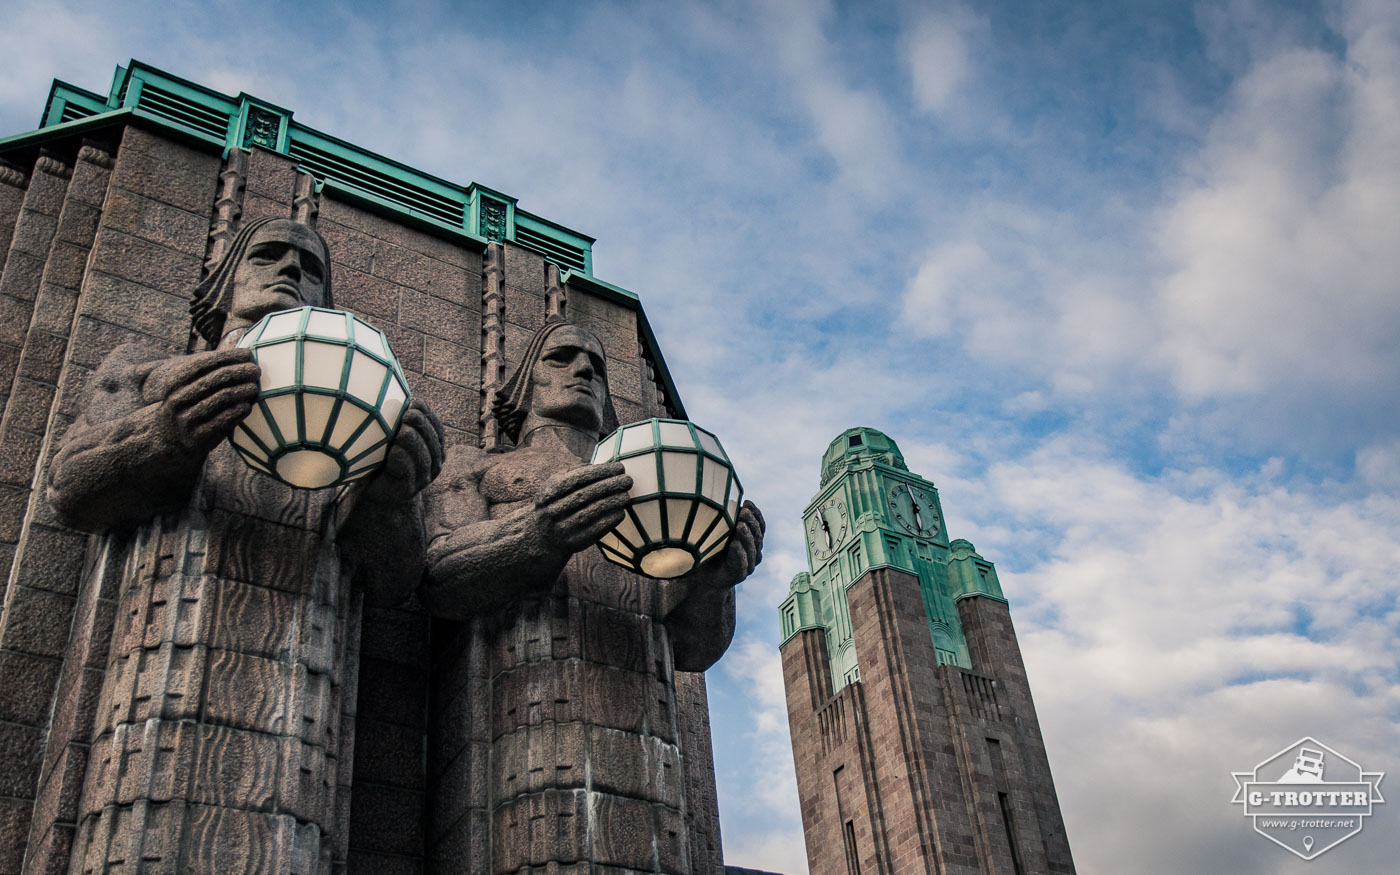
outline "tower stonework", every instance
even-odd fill
[[[932,483],[909,471],[895,442],[873,428],[853,428],[836,437],[823,458],[820,490],[803,513],[810,571],[796,576],[780,609],[782,664],[808,860],[812,875],[888,875],[912,873],[959,875],[1061,875],[1075,870],[1014,627],[994,567],[964,539],[948,540],[937,490]]]

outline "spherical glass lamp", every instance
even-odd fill
[[[383,333],[349,313],[309,306],[266,315],[243,336],[238,345],[251,350],[261,370],[260,393],[250,416],[235,428],[230,442],[250,466],[289,485],[309,489],[329,487],[367,476],[382,464],[411,399],[405,376]]]
[[[743,492],[728,457],[714,435],[685,420],[651,419],[621,427],[599,443],[592,458],[593,463],[621,462],[633,480],[624,521],[598,541],[605,557],[614,562],[653,578],[673,578],[685,574],[724,551],[735,524]]]

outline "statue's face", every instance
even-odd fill
[[[574,326],[564,326],[553,332],[545,341],[540,352],[540,359],[531,372],[530,413],[536,416],[565,423],[596,432],[601,428],[606,390],[605,361],[601,343],[590,334]]]
[[[323,261],[324,249],[317,235],[306,226],[287,220],[279,220],[267,224],[254,233],[244,257],[234,271],[231,311],[226,329],[251,324],[269,313],[305,305],[324,306],[327,265]]]

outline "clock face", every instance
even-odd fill
[[[814,557],[819,560],[823,560],[831,556],[840,546],[846,532],[847,524],[847,512],[843,500],[832,498],[820,505],[808,522],[808,534]]]
[[[921,488],[902,483],[891,486],[887,496],[887,501],[893,521],[911,534],[925,538],[931,538],[937,535],[941,529],[941,522],[932,496]]]

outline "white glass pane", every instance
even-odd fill
[[[710,546],[707,551],[703,552],[702,557],[702,562],[710,559],[720,554],[727,547],[728,539],[726,538]]]
[[[727,460],[727,456],[723,451],[717,440],[713,435],[706,431],[697,427],[696,431],[701,445],[705,450]]]
[[[703,463],[702,493],[717,504],[722,504],[726,497],[725,493],[728,481],[729,470],[726,466],[706,456]]]
[[[405,388],[400,382],[397,375],[391,374],[385,395],[385,399],[380,409],[383,417],[392,430],[396,428],[407,399],[407,394]]]
[[[694,557],[686,550],[674,547],[665,547],[647,554],[641,561],[640,566],[643,573],[653,578],[666,579],[678,577],[690,571],[695,565]]]
[[[265,474],[271,475],[272,473],[268,467],[260,462],[248,456],[243,456],[244,461],[251,467]]]
[[[355,344],[383,358],[388,358],[388,348],[381,334],[374,328],[356,317],[355,322]]]
[[[303,341],[303,384],[339,390],[346,360],[347,347],[338,345],[313,341]]]
[[[654,456],[650,454],[629,458],[622,461],[627,473],[632,477],[634,482],[629,494],[635,497],[647,495],[658,491],[657,475]]]
[[[614,532],[623,538],[632,545],[639,545],[643,542],[643,538],[633,522],[630,516],[624,516],[622,522],[615,528]]]
[[[268,446],[275,449],[279,444],[270,426],[260,405],[255,405],[252,411],[242,424]]]
[[[360,425],[364,422],[368,415],[364,410],[350,403],[342,403],[331,436],[327,443],[332,447],[343,448]]]
[[[676,499],[666,499],[668,538],[683,538],[692,505],[691,501]]]
[[[362,468],[362,463],[355,460],[358,455],[368,450],[378,442],[385,440],[386,435],[376,422],[372,421],[352,444],[345,450],[347,460],[351,462],[356,469]]]
[[[279,458],[276,465],[277,473],[284,481],[294,486],[311,489],[322,488],[333,484],[339,479],[341,472],[340,464],[332,457],[318,450],[305,449],[291,452]]]
[[[306,439],[312,441],[323,441],[336,400],[336,396],[324,395],[312,393],[303,393],[302,397]]]
[[[633,451],[644,449],[653,445],[650,422],[643,422],[626,428],[623,432],[618,455],[623,455]]]
[[[742,493],[736,489],[736,496],[730,500],[726,507],[729,522],[732,525],[737,522],[737,515],[742,497]]]
[[[383,461],[387,454],[388,445],[384,444],[371,452],[362,459],[354,461],[352,471],[358,473],[376,469]]]
[[[700,550],[702,554],[707,554],[712,546],[727,536],[731,530],[730,526],[721,521],[710,534],[700,545]]]
[[[606,548],[602,548],[601,552],[605,558],[614,563],[627,568],[630,570],[635,570],[635,566],[628,556],[620,555]]]
[[[295,369],[297,344],[293,342],[285,342],[257,348],[254,354],[261,371],[260,384],[261,391],[268,391],[295,385]]]
[[[617,435],[613,434],[602,440],[595,448],[591,460],[592,464],[598,464],[604,462],[611,461],[615,456],[614,448],[617,442]]]
[[[263,450],[259,448],[253,438],[241,427],[235,429],[230,437],[232,443],[241,451],[265,463],[268,458]],[[262,415],[258,413],[259,419]]]
[[[710,525],[720,514],[714,507],[701,503],[696,507],[695,519],[692,525],[690,542],[694,543],[700,536],[704,535]]]
[[[642,529],[645,534],[645,540],[649,542],[660,540],[662,536],[659,502],[654,500],[639,503],[633,506],[633,510],[641,524]]]
[[[354,356],[347,388],[347,393],[364,401],[371,405],[377,404],[380,392],[383,387],[387,369],[382,365],[363,353],[357,351]]]
[[[340,339],[347,339],[346,317],[344,313],[323,311],[318,310],[311,313],[308,319],[306,334]]]
[[[696,493],[699,468],[698,463],[700,456],[692,454],[671,452],[662,452],[663,486],[665,492],[692,494]]]
[[[249,348],[258,338],[264,326],[262,322],[260,322],[248,329],[238,341],[237,346],[240,348]]]
[[[677,447],[693,447],[694,443],[690,430],[685,423],[663,421],[658,423],[661,445]]]
[[[265,403],[275,422],[285,444],[303,439],[299,432],[297,421],[296,396],[288,394],[265,399]]]
[[[302,313],[301,308],[272,315],[269,319],[260,339],[267,340],[285,337],[291,337],[297,335],[299,331]]]
[[[602,536],[599,540],[600,543],[620,553],[626,553],[627,551],[625,547],[615,534],[610,532]]]

